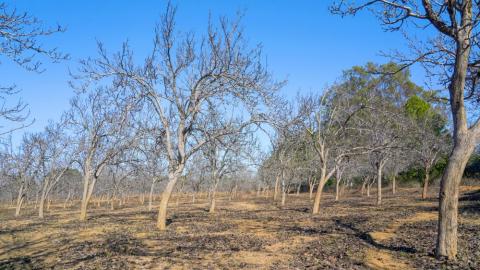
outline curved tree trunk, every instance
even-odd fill
[[[181,172],[183,168],[183,167],[176,169],[178,170],[174,172],[170,172],[168,178],[168,182],[166,186],[164,191],[163,191],[159,207],[159,212],[157,222],[157,228],[160,230],[165,230],[166,228],[166,220],[168,203],[171,196],[176,183]]]
[[[87,209],[96,182],[96,178],[92,176],[92,180],[88,174],[84,177],[84,188],[82,198],[80,213],[80,219],[81,221],[85,221],[87,216]]]
[[[458,217],[458,208],[459,188],[463,173],[468,160],[474,149],[474,140],[465,135],[459,135],[455,141],[455,145],[449,159],[449,161],[442,177],[440,189],[438,232],[436,251],[437,257],[446,257],[450,259],[455,259],[457,254],[457,239]]]
[[[20,211],[26,195],[25,194],[25,180],[22,180],[22,183],[19,189],[18,196],[17,195],[17,200],[15,212],[15,217],[17,217],[20,215]]]
[[[325,177],[326,176],[322,176],[318,184],[317,191],[315,197],[313,208],[312,210],[312,214],[318,214],[319,212],[322,195],[324,186],[325,185],[327,180]]]

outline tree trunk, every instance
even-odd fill
[[[371,185],[373,184],[373,181],[371,181],[371,182],[367,184],[367,197],[371,197],[370,196]]]
[[[276,176],[274,189],[274,193],[273,200],[276,201],[277,201],[279,188],[280,176],[278,173]]]
[[[458,208],[459,188],[465,167],[474,149],[474,141],[468,136],[458,134],[453,150],[449,158],[449,161],[442,177],[439,197],[439,210],[438,233],[436,252],[438,258],[445,257],[449,259],[455,259],[457,254],[457,238],[458,216]]]
[[[425,175],[424,182],[423,186],[422,199],[426,199],[428,194],[429,177],[429,170],[427,167],[425,170]]]
[[[396,194],[396,175],[393,175],[392,184],[392,193],[395,194]]]
[[[68,202],[71,196],[71,192],[69,189],[69,192],[64,202],[63,207],[65,209]]]
[[[382,201],[382,173],[383,169],[384,161],[380,161],[377,168],[377,205],[381,205]]]
[[[38,213],[38,217],[42,219],[44,218],[44,204],[46,197],[45,199],[45,195],[42,191],[42,194],[40,198],[39,205],[39,209],[38,207],[39,212]]]
[[[309,186],[309,199],[311,200],[313,196],[314,184],[315,183],[310,183]]]
[[[152,206],[154,197],[154,189],[155,181],[152,181],[151,188],[150,186],[149,200],[148,207],[148,211],[151,211],[152,210]]]
[[[299,196],[300,195],[301,183],[299,183],[297,187],[296,195]]]
[[[286,198],[286,191],[284,187],[283,186],[285,185],[282,185],[282,195],[281,202],[281,206],[285,206]]]
[[[361,189],[361,194],[363,198],[363,194],[364,196],[366,185],[367,187],[368,178],[365,178],[362,184]]]
[[[312,211],[312,215],[313,213],[315,215],[319,213],[320,206],[321,200],[322,195],[324,186],[325,185],[327,180],[324,175],[320,179],[319,184],[318,182],[317,190],[316,194]]]
[[[212,196],[210,203],[209,212],[210,213],[214,213],[215,211],[216,201],[215,194],[215,192]]]
[[[459,193],[459,187],[466,164],[472,153],[479,136],[479,123],[476,123],[472,128],[468,129],[467,121],[467,117],[464,104],[464,94],[469,62],[471,46],[471,38],[473,34],[472,13],[472,0],[468,1],[463,1],[462,26],[459,27],[455,38],[456,42],[455,62],[449,88],[449,93],[450,107],[452,112],[453,126],[453,139],[454,145],[441,181],[439,199],[439,209],[438,234],[436,250],[436,254],[438,258],[445,257],[449,259],[455,259],[457,254],[458,199]]]
[[[176,183],[181,172],[183,168],[184,167],[180,167],[174,172],[170,172],[168,178],[168,182],[162,195],[159,207],[159,212],[157,222],[157,228],[162,231],[166,229],[166,220],[168,203],[174,189]]]
[[[215,212],[216,200],[216,192],[218,185],[219,181],[218,179],[214,179],[214,183],[215,183],[212,189],[212,193],[210,202],[209,213],[213,213]],[[214,176],[215,177],[216,177],[215,173]]]
[[[335,195],[335,201],[338,201],[339,199],[339,192],[340,184],[340,180],[338,177],[336,180]]]
[[[80,219],[81,221],[85,221],[87,216],[87,209],[94,187],[96,180],[97,179],[93,177],[92,181],[89,175],[85,175],[84,178],[84,188],[82,198],[80,214]]]
[[[20,211],[25,198],[25,192],[24,194],[25,185],[23,182],[20,187],[19,192],[17,198],[16,208],[15,213],[15,217],[18,217],[20,215]]]

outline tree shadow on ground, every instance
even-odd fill
[[[370,236],[369,232],[365,232],[355,227],[353,224],[347,223],[337,219],[335,222],[337,225],[343,228],[353,231],[354,235],[355,236],[359,239],[368,244],[376,248],[386,250],[397,252],[414,253],[418,252],[415,248],[404,246],[392,246],[383,244],[376,241]]]

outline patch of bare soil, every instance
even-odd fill
[[[34,209],[26,208],[23,216],[14,220],[12,208],[0,208],[0,269],[480,269],[480,189],[467,188],[462,195],[460,202],[459,257],[456,262],[444,262],[436,260],[433,256],[435,241],[437,210],[436,198],[421,200],[410,190],[405,190],[394,196],[387,195],[382,206],[376,206],[373,196],[369,198],[353,194],[347,195],[336,203],[328,193],[322,204],[321,214],[315,217],[310,214],[311,202],[306,194],[287,196],[287,206],[281,208],[269,199],[246,195],[239,199],[230,201],[226,198],[218,200],[216,213],[208,214],[206,199],[199,199],[192,205],[188,196],[178,204],[172,203],[169,212],[169,226],[165,232],[158,232],[155,227],[156,211],[147,211],[145,206],[138,205],[138,200],[132,201],[122,208],[110,211],[107,204],[92,208],[87,222],[77,221],[78,209],[74,208],[63,209],[61,205],[53,205],[45,220],[36,219]]]

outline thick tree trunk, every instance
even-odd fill
[[[96,180],[96,178],[91,179],[89,175],[85,175],[87,176],[84,176],[84,188],[82,198],[80,213],[79,217],[81,221],[85,221],[87,216],[87,208],[92,195]]]
[[[179,167],[175,172],[170,172],[168,178],[168,182],[162,195],[159,207],[159,212],[157,222],[157,228],[160,230],[165,230],[167,225],[166,223],[167,211],[168,203],[174,189],[176,183],[180,174],[183,169],[183,167]]]
[[[215,211],[216,202],[215,193],[212,197],[210,202],[209,213],[214,213]]]
[[[458,217],[458,208],[459,188],[460,184],[466,164],[474,149],[474,141],[469,138],[469,136],[458,136],[453,150],[449,158],[449,161],[442,177],[440,191],[438,231],[438,235],[436,251],[437,257],[446,257],[449,259],[455,259],[457,254],[457,239]]]
[[[464,94],[468,70],[471,46],[471,38],[473,34],[472,13],[472,1],[463,1],[462,14],[462,26],[458,28],[455,39],[456,43],[455,62],[451,82],[449,88],[450,107],[452,111],[453,127],[454,127],[453,136],[454,146],[442,178],[440,187],[439,202],[438,236],[437,241],[436,254],[438,258],[445,257],[449,259],[455,259],[457,254],[458,199],[459,193],[459,187],[466,164],[472,153],[479,137],[479,123],[477,123],[470,129],[468,129],[467,121],[467,117],[464,104]]]
[[[315,215],[319,213],[321,200],[324,186],[325,185],[327,180],[325,177],[326,176],[322,176],[318,184],[313,207],[312,211],[312,215],[313,213]]]

